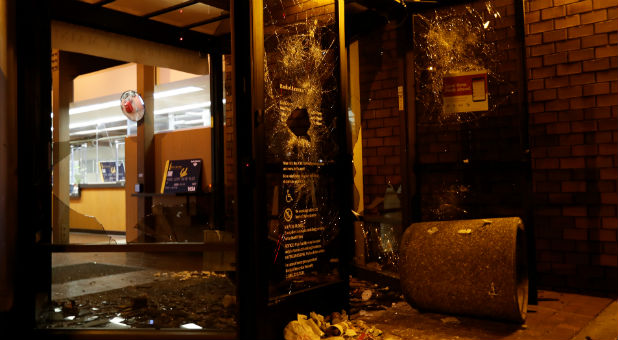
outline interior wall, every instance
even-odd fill
[[[121,187],[119,188],[81,188],[81,197],[78,199],[70,199],[70,207],[72,211],[70,215],[70,229],[81,229],[101,231],[107,231],[126,232],[126,222],[125,211],[126,207],[125,198],[125,189]],[[98,223],[92,223],[89,217],[95,218]]]
[[[74,102],[77,102],[115,94],[120,98],[120,94],[127,90],[136,88],[137,78],[136,63],[129,63],[82,75],[79,76],[74,79]]]
[[[199,76],[195,74],[179,71],[167,68],[157,67],[156,72],[156,85],[159,85],[177,81],[193,78]]]
[[[154,152],[155,156],[154,163],[154,182],[155,193],[160,193],[166,160],[194,159],[198,158],[202,159],[202,179],[201,188],[203,192],[207,192],[212,182],[211,151],[211,128],[196,128],[154,134]],[[135,227],[138,222],[137,217],[137,207],[138,201],[137,197],[131,196],[135,191],[135,185],[137,181],[137,136],[130,136],[125,139],[125,159],[126,179],[125,186],[126,208],[126,233],[128,242],[137,240],[137,231]]]

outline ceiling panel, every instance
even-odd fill
[[[192,30],[203,33],[216,36],[224,34],[230,33],[230,19],[224,19],[222,20],[192,28]]]
[[[117,0],[107,4],[104,7],[129,14],[139,16],[143,16],[156,11],[173,6],[186,2],[188,0],[146,0],[148,1],[140,0]]]
[[[221,9],[201,3],[198,3],[193,5],[185,7],[180,10],[176,10],[151,18],[151,19],[172,25],[182,27],[219,16],[228,13]]]

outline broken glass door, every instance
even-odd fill
[[[266,174],[266,205],[268,221],[264,231],[268,236],[268,246],[270,250],[269,299],[273,302],[306,290],[342,281],[340,266],[343,247],[342,232],[344,226],[347,197],[350,193],[341,189],[345,179],[340,179],[340,155],[346,151],[340,137],[345,126],[340,104],[340,96],[339,29],[336,13],[336,1],[309,2],[293,0],[265,0],[263,9],[264,29],[264,155]],[[343,301],[345,297],[340,295],[337,300]]]

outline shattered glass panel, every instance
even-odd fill
[[[508,52],[511,47],[508,40],[502,40],[509,34],[514,34],[514,27],[510,28],[511,33],[503,31],[507,20],[503,20],[501,12],[493,6],[491,1],[479,2],[464,6],[456,6],[414,16],[414,43],[417,54],[415,69],[417,84],[417,102],[422,105],[424,120],[443,123],[462,122],[470,122],[496,111],[517,92],[517,85],[504,72],[504,61],[509,59]],[[475,107],[475,102],[487,100],[486,108]],[[455,103],[459,108],[448,108]]]
[[[53,242],[57,244],[70,243],[71,233],[82,232],[109,235],[126,234],[129,242],[140,240],[157,241],[203,241],[202,230],[211,229],[209,208],[203,202],[211,203],[205,197],[189,202],[154,202],[155,214],[146,213],[147,217],[139,222],[134,216],[138,199],[133,197],[137,154],[135,144],[129,145],[125,161],[125,144],[137,131],[137,123],[129,120],[123,114],[122,110],[129,108],[121,105],[121,93],[117,90],[135,88],[135,64],[126,64],[119,68],[102,70],[92,73],[85,74],[73,80],[73,94],[74,102],[66,103],[52,119],[57,125],[51,150],[52,162]],[[150,107],[146,106],[154,115],[154,133],[160,133],[190,128],[199,128],[207,134],[211,123],[210,108],[209,76],[186,73],[164,68],[155,68],[158,74]],[[150,230],[141,226],[150,226],[150,221],[161,222],[166,230]],[[131,103],[131,109],[135,110],[141,101]],[[56,56],[55,63],[65,59],[61,50],[61,57]],[[105,81],[115,77],[114,85]],[[69,83],[57,85],[63,90]],[[110,244],[115,244],[118,238],[110,239]],[[152,182],[161,183],[160,176]],[[189,151],[194,154],[197,147]]]
[[[127,136],[126,118],[103,123],[86,117],[77,122],[75,113],[65,112],[65,118],[59,114],[52,119],[68,118],[70,131],[64,131],[67,140],[56,141],[51,145],[52,191],[52,224],[47,235],[37,234],[37,241],[47,252],[52,242],[52,265],[38,274],[43,286],[52,283],[42,290],[41,303],[37,303],[37,327],[73,329],[120,329],[131,328],[196,330],[228,333],[237,330],[234,237],[231,231],[215,230],[213,223],[211,187],[204,173],[201,191],[189,195],[161,194],[158,189],[162,179],[163,165],[154,171],[155,192],[141,193],[142,197],[136,197],[137,165],[138,155],[136,137]],[[157,91],[159,110],[155,115],[154,131],[161,129],[158,118],[165,118],[165,125],[175,126],[168,130],[180,129],[181,114],[186,127],[197,124],[202,128],[172,133],[182,136],[189,131],[197,131],[209,141],[211,132],[202,126],[206,121],[210,126],[210,111],[205,109],[209,93],[206,88],[188,86]],[[235,178],[226,175],[226,199],[230,201],[225,228],[233,230]],[[180,149],[184,152],[204,152],[203,161],[210,166],[210,142],[187,145],[186,138]],[[174,98],[188,93],[197,95],[180,107],[172,102]],[[111,109],[120,112],[119,96],[114,96]],[[97,253],[83,252],[83,244],[103,251]],[[143,218],[138,217],[138,202],[144,200]],[[232,156],[226,158],[226,167],[235,169]],[[207,76],[188,79],[197,82],[208,81]],[[233,127],[231,114],[227,114],[227,128]],[[157,157],[175,157],[171,154],[158,153]],[[175,114],[175,125],[168,118]],[[80,125],[80,131],[76,131],[75,124]],[[231,104],[231,94],[226,93]],[[234,148],[228,146],[225,153]],[[177,247],[172,252],[168,247]]]
[[[205,233],[211,229],[211,220],[212,216],[210,213],[211,197],[207,196],[179,195],[181,196],[165,195],[157,195],[151,198],[151,212],[147,214],[133,226],[128,228],[128,232],[136,238],[129,239],[128,242],[199,242],[204,241]]]
[[[359,223],[356,228],[355,242],[356,252],[356,264],[370,270],[394,273],[398,273],[399,253],[399,243],[403,230],[400,216],[393,218],[392,213],[391,216],[377,217],[365,216],[363,222]]]
[[[222,273],[218,273],[204,268],[204,259],[202,253],[54,253],[52,259],[52,274],[51,303],[39,321],[39,327],[43,328],[156,329],[182,328],[209,331],[234,331],[237,325],[236,312],[236,291],[233,279]]]
[[[417,119],[417,152],[420,201],[420,218],[425,221],[515,216],[522,216],[527,186],[526,171],[529,167],[527,113],[523,101],[525,70],[523,66],[523,43],[517,29],[516,1],[482,1],[478,0],[414,14],[413,31],[415,59],[415,104]]]
[[[270,294],[272,298],[340,279],[337,272],[340,219],[335,179],[335,159],[340,149],[336,142],[338,99],[338,64],[337,29],[332,1],[311,2],[292,0],[265,0],[264,5],[264,46],[265,124],[268,195],[268,237],[272,250],[272,263]]]

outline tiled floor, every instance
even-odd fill
[[[52,258],[52,267],[64,266],[92,262],[113,265],[135,267],[141,269],[133,272],[103,276],[97,276],[93,279],[78,280],[52,285],[52,299],[59,299],[109,290],[121,288],[133,285],[146,283],[154,280],[154,274],[160,271],[169,271],[202,270],[202,253],[175,253],[111,252],[96,253],[92,252],[85,253],[53,253]],[[70,233],[70,243],[93,244],[126,244],[124,236],[81,233]]]

